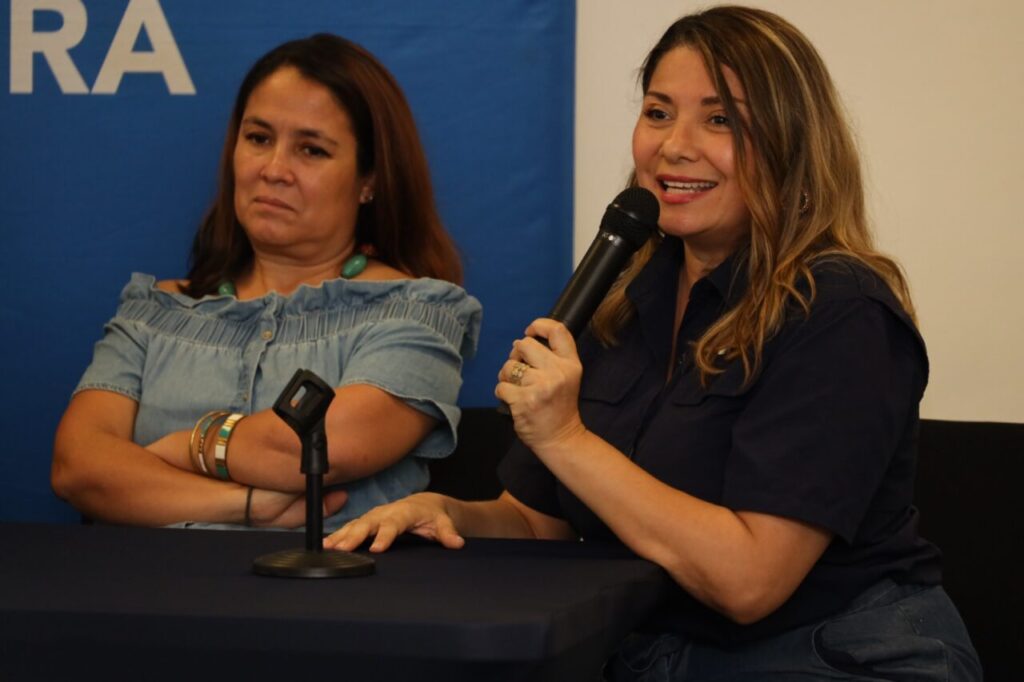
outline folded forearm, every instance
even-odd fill
[[[328,450],[327,454],[329,469],[325,477],[325,483],[334,484],[365,478],[393,465],[409,453],[436,425],[436,420],[416,410],[378,389],[365,386],[349,386],[338,389],[337,408],[333,404],[325,420]],[[301,445],[298,435],[270,410],[263,410],[243,419],[233,429],[228,448],[228,466],[232,479],[250,485],[276,490],[297,492],[305,489],[305,477],[300,473]]]
[[[52,478],[55,492],[85,514],[95,518],[113,522],[155,526],[191,520],[213,522],[241,522],[244,516],[245,488],[235,484],[218,481],[180,470],[168,464],[136,444],[113,435],[99,432],[69,435],[59,438],[56,444]]]

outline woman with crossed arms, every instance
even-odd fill
[[[269,409],[298,368],[310,369],[337,389],[325,419],[329,464],[325,527],[333,528],[375,506],[424,489],[428,481],[427,460],[452,452],[459,413],[456,403],[463,360],[474,352],[480,323],[480,304],[460,287],[462,265],[437,213],[427,163],[410,109],[394,77],[365,49],[339,36],[319,34],[280,45],[261,57],[246,75],[237,94],[222,155],[217,199],[196,234],[188,279],[160,281],[142,274],[133,275],[57,430],[52,475],[54,491],[92,518],[121,523],[199,527],[301,527],[305,520],[304,478],[300,473],[300,443],[294,432]]]

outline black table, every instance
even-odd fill
[[[134,678],[139,679],[300,679],[321,674],[337,680],[556,680],[598,679],[603,659],[622,637],[649,616],[665,595],[670,583],[663,570],[618,548],[584,543],[470,539],[462,550],[452,551],[412,538],[402,538],[393,550],[377,557],[376,576],[349,579],[313,580],[262,577],[251,574],[251,559],[267,552],[302,546],[302,536],[294,533],[146,529],[106,526],[0,524],[0,679]]]

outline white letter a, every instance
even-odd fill
[[[170,94],[194,95],[196,91],[158,0],[130,0],[93,87],[93,94],[115,94],[123,76],[126,72],[144,73],[162,73]],[[144,26],[153,48],[153,52],[132,52],[133,48]]]

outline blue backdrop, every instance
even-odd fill
[[[495,375],[511,343],[531,319],[547,311],[571,269],[573,92],[575,4],[570,0],[443,0],[309,0],[299,3],[259,0],[8,0],[0,14],[0,76],[4,78],[0,106],[0,227],[4,236],[0,264],[6,298],[0,309],[3,447],[0,451],[0,520],[73,520],[78,516],[51,494],[48,480],[52,438],[57,422],[131,271],[150,272],[159,279],[183,276],[192,233],[213,196],[215,170],[232,99],[243,74],[258,56],[285,40],[321,31],[339,33],[369,48],[395,74],[411,102],[429,158],[441,212],[464,257],[467,289],[484,303],[484,321],[479,356],[466,367],[462,405],[491,405]]]

